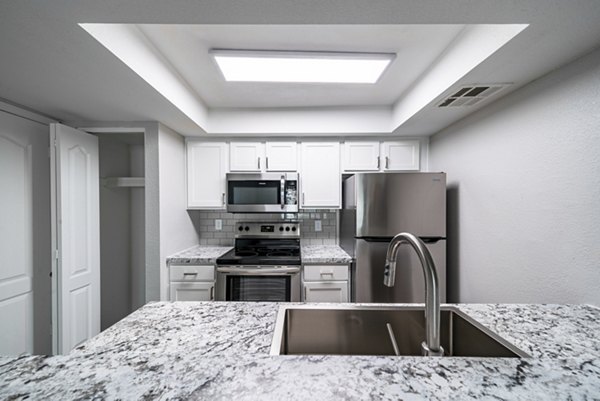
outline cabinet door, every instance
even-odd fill
[[[209,209],[225,209],[225,198],[226,186],[225,175],[227,171],[228,157],[227,144],[218,142],[197,142],[191,141],[187,143],[187,176],[188,198],[188,208]]]
[[[378,171],[380,167],[380,146],[379,142],[370,142],[358,141],[356,142],[348,141],[344,143],[342,152],[343,162],[343,170],[348,172],[363,171]]]
[[[259,142],[231,142],[230,147],[230,171],[251,172],[260,172],[263,167],[264,160],[263,151],[263,144]]]
[[[301,164],[300,185],[302,190],[301,203],[301,208],[339,208],[341,203],[341,186],[339,142],[304,142],[301,146]]]
[[[170,301],[210,301],[214,300],[214,282],[198,282],[194,283],[170,283]]]
[[[382,143],[382,153],[384,158],[383,163],[383,171],[418,171],[420,168],[419,140],[411,140],[409,141],[387,141]]]
[[[296,142],[266,142],[266,171],[290,171],[294,172],[297,171],[297,146]]]
[[[336,303],[349,301],[348,296],[348,281],[341,281],[337,282],[304,282],[304,302],[331,302]]]

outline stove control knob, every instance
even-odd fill
[[[292,229],[293,233],[294,232],[297,230],[296,226],[293,226]]]
[[[283,226],[280,226],[279,229],[279,231],[283,231],[284,230]]]
[[[239,226],[238,230],[241,231],[243,231],[244,227],[243,229],[243,226]]]
[[[286,231],[290,231],[290,227],[288,226],[286,226],[285,229]]]
[[[247,231],[251,230],[250,229],[249,226],[245,226],[244,230]]]

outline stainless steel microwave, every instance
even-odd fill
[[[255,174],[229,173],[226,175],[227,185],[227,211],[235,213],[298,213],[298,173],[269,173]]]

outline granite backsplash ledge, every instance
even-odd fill
[[[300,221],[301,241],[303,245],[334,245],[338,243],[337,237],[338,229],[338,211],[333,209],[329,210],[324,209],[295,214],[291,213],[285,213],[269,214],[265,213],[255,214],[230,213],[218,211],[210,211],[188,210],[189,215],[199,236],[199,245],[233,246],[236,233],[235,223],[239,221],[269,221],[296,220]],[[215,230],[215,220],[222,220],[222,230]],[[315,231],[315,221],[321,221],[321,231]]]

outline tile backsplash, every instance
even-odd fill
[[[300,221],[301,239],[301,243],[305,245],[333,245],[337,244],[337,232],[338,210],[317,210],[295,214],[238,214],[216,211],[208,211],[188,210],[188,213],[196,229],[200,238],[200,245],[233,246],[236,231],[235,223],[239,221],[269,221],[296,220]],[[222,220],[222,230],[216,230],[215,225],[215,220]],[[321,221],[321,231],[315,231],[315,221]]]

